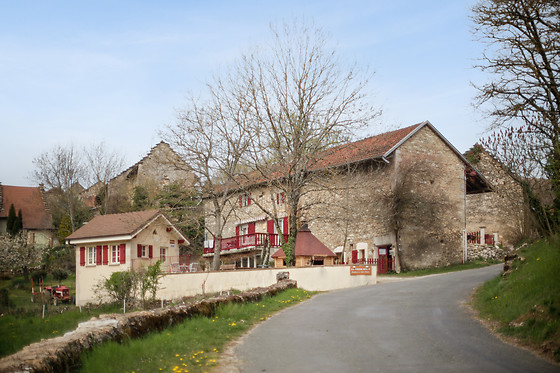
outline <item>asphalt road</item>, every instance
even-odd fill
[[[236,370],[243,372],[468,372],[560,372],[560,367],[537,357],[527,351],[503,343],[469,315],[468,309],[463,305],[475,287],[497,275],[501,269],[501,265],[479,269],[431,276],[320,294],[305,302],[278,314],[258,326],[240,341],[234,350]]]

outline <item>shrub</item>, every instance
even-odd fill
[[[119,302],[128,301],[132,298],[134,285],[133,277],[130,272],[126,271],[112,273],[110,277],[102,282],[100,288],[108,294],[112,301]]]
[[[52,276],[54,280],[59,281],[61,281],[69,277],[69,272],[61,268],[55,268],[52,272]]]

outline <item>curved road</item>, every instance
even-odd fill
[[[301,304],[276,315],[258,326],[240,341],[234,351],[236,362],[231,368],[244,372],[474,372],[560,372],[560,367],[547,362],[526,351],[503,343],[478,322],[470,317],[466,308],[462,305],[475,287],[497,275],[501,270],[501,265],[479,269],[424,277],[320,294]]]

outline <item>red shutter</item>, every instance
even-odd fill
[[[120,244],[120,263],[123,264],[126,262],[126,244]]]
[[[103,265],[107,265],[108,263],[108,247],[109,246],[105,245],[103,247],[103,262],[102,260]]]
[[[289,235],[289,228],[288,221],[288,217],[285,217],[283,223],[283,234],[285,235]]]
[[[358,250],[352,250],[352,263],[357,263],[358,261]]]
[[[79,253],[80,266],[85,266],[85,247],[80,247],[80,255]]]
[[[239,205],[240,207],[244,206],[242,205],[243,201],[243,196],[241,195],[239,195]]]
[[[151,245],[149,245],[149,258],[153,258],[153,246]]]
[[[251,199],[248,195],[247,198],[247,205],[251,205]]]
[[[137,257],[140,258],[142,257],[142,246],[141,244],[137,244]]]
[[[96,247],[96,259],[97,265],[101,265],[102,263],[102,246],[100,245]]]
[[[268,220],[267,223],[267,233],[272,234],[274,234],[274,221],[272,220]]]
[[[236,237],[240,236],[239,235],[239,229],[240,231],[239,226],[240,225],[236,226]]]
[[[255,228],[255,222],[252,222],[248,224],[248,234],[254,234],[256,229],[255,230],[256,226]]]

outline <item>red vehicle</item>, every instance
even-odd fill
[[[74,298],[70,296],[70,289],[63,285],[58,285],[60,286],[44,287],[44,291],[48,293],[49,293],[53,300],[53,304],[57,306],[57,303],[64,302],[64,303],[68,302],[72,303]]]

